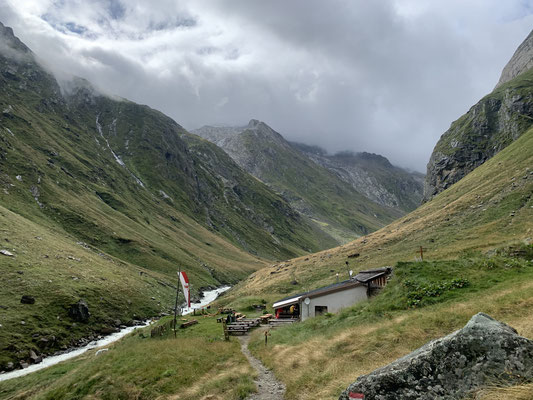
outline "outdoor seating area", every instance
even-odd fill
[[[225,329],[226,329],[229,335],[233,335],[246,334],[251,329],[260,325],[261,322],[260,318],[243,318],[225,325]]]

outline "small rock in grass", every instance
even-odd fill
[[[4,255],[5,256],[14,257],[14,254],[7,250],[3,249],[1,251],[0,249],[0,254]]]
[[[41,362],[42,361],[42,357],[35,352],[34,350],[30,350],[30,359],[33,364],[37,364]]]
[[[95,356],[99,356],[98,355],[108,351],[108,348],[106,348],[98,350],[95,354]]]
[[[34,304],[35,302],[35,298],[31,296],[27,295],[23,295],[20,301],[22,305],[23,304]]]

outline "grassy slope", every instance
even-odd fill
[[[407,261],[415,259],[419,246],[426,248],[425,259],[450,259],[472,249],[485,250],[533,237],[533,151],[533,130],[529,130],[522,137],[457,183],[420,208],[380,230],[343,246],[273,265],[269,268],[258,271],[239,284],[226,297],[227,301],[244,296],[262,296],[271,301],[288,294],[325,285],[334,281],[336,272],[347,277],[345,261],[349,261],[351,269],[356,271],[371,267],[393,265],[402,260]],[[355,254],[360,254],[354,258],[346,258]],[[299,285],[290,284],[295,279]]]
[[[183,400],[210,399],[243,399],[256,389],[253,380],[254,372],[240,351],[240,344],[234,337],[229,343],[223,340],[221,324],[217,324],[215,318],[196,317],[200,323],[184,330],[178,330],[176,340],[168,329],[164,337],[149,338],[149,328],[138,331],[110,347],[108,352],[95,356],[95,350],[90,351],[72,361],[68,361],[24,377],[0,383],[0,398],[21,399],[39,399],[70,400],[86,398],[97,399],[163,399]],[[159,324],[166,324],[170,319],[163,319]]]
[[[76,239],[62,232],[48,229],[0,207],[0,228],[1,248],[10,250],[15,257],[0,256],[0,274],[0,304],[3,308],[0,317],[0,341],[3,345],[0,354],[0,365],[26,358],[30,348],[45,353],[63,346],[70,346],[73,339],[87,336],[111,325],[118,319],[125,322],[155,315],[171,306],[175,292],[165,275],[136,266],[95,250],[77,244]],[[67,315],[70,304],[76,303],[80,298],[86,299],[91,313],[90,324],[74,324]],[[35,305],[20,304],[21,295],[29,295],[35,297]],[[47,346],[39,347],[37,342],[41,338],[49,339]],[[155,301],[146,301],[151,297],[155,297]]]
[[[188,215],[202,225],[223,236],[237,246],[259,256],[274,259],[282,259],[322,248],[320,242],[314,237],[312,229],[280,197],[241,169],[219,148],[188,133],[170,118],[150,108],[126,101],[117,101],[101,96],[89,96],[90,102],[87,106],[86,94],[82,91],[73,96],[74,108],[82,126],[87,127],[89,135],[93,134],[97,115],[103,132],[114,150],[124,161],[130,171],[142,180],[150,192],[161,199],[161,190],[171,198],[165,200],[174,208]]]

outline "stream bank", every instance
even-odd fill
[[[117,341],[135,330],[135,329],[145,327],[151,324],[152,320],[148,320],[139,325],[124,328],[117,332],[109,335],[99,340],[90,342],[86,345],[61,354],[45,357],[40,363],[31,365],[26,368],[3,373],[0,374],[0,381],[3,381],[23,376],[31,373],[57,364],[61,362],[78,356],[92,349],[107,346]],[[202,299],[196,303],[192,303],[190,307],[183,308],[182,313],[184,315],[192,313],[194,309],[203,308],[213,301],[222,293],[230,289],[229,285],[209,291],[205,291]]]

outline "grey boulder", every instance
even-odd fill
[[[409,399],[428,400],[439,399],[443,400],[462,399],[471,391],[489,385],[509,385],[522,383],[533,378],[533,341],[520,336],[514,329],[482,313],[478,313],[461,329],[447,336],[430,342],[411,353],[367,375],[361,376],[340,395],[339,400],[359,399],[372,400],[394,400]]]

